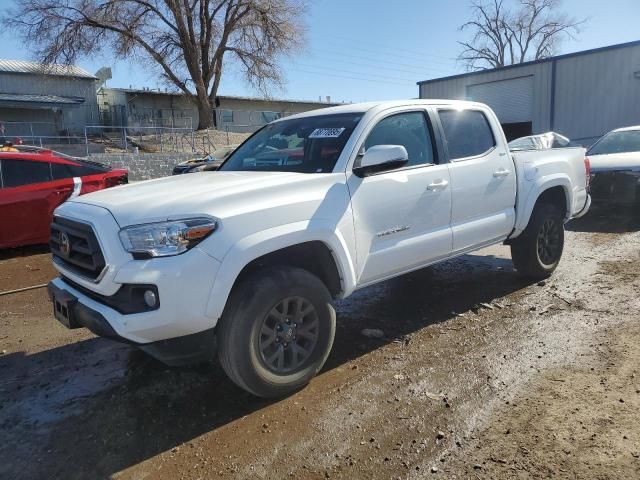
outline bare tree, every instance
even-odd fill
[[[282,82],[282,73],[279,67],[280,57],[300,47],[304,39],[302,20],[307,9],[306,0],[22,0],[3,18],[3,23],[18,32],[27,43],[35,47],[39,59],[46,63],[60,62],[68,64],[83,56],[94,56],[101,52],[109,52],[120,58],[150,58],[163,78],[193,100],[199,111],[199,130],[211,126],[215,100],[223,73],[229,62],[235,62],[250,85],[266,94],[268,87]]]
[[[464,48],[458,59],[465,63],[469,70],[479,70],[487,68],[496,68],[518,63],[550,57],[557,52],[560,42],[577,34],[585,20],[579,20],[560,11],[562,0],[517,0],[517,9],[513,10],[506,6],[504,0],[475,0],[471,2],[472,19],[460,27],[461,31],[472,30],[471,40],[467,42],[458,42]]]

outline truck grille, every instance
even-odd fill
[[[76,274],[90,279],[94,281],[98,280],[105,266],[105,260],[94,232],[90,225],[80,222],[60,217],[55,217],[51,226],[51,232],[49,244],[55,262],[61,263],[63,267]]]

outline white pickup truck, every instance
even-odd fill
[[[211,358],[216,350],[224,370],[236,384],[260,397],[284,396],[306,384],[322,367],[331,350],[337,320],[331,300],[346,297],[358,289],[501,241],[510,244],[515,268],[524,275],[541,279],[553,273],[562,255],[565,222],[587,212],[591,201],[588,192],[589,166],[581,147],[511,154],[497,117],[487,106],[471,102],[410,100],[347,105],[298,114],[269,124],[247,139],[216,171],[153,180],[110,189],[72,199],[56,209],[51,235],[52,259],[61,276],[48,284],[56,318],[70,328],[85,327],[100,335],[135,345],[167,364],[183,364]]]

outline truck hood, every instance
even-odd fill
[[[592,171],[595,172],[631,170],[640,170],[640,152],[632,152],[628,153],[622,153],[603,155],[588,155],[590,162]]]
[[[298,190],[297,186],[313,187],[325,174],[307,174],[283,172],[204,172],[168,177],[125,185],[107,189],[74,198],[71,202],[98,206],[109,210],[121,227],[143,223],[195,216],[199,214],[206,214],[222,218],[232,210],[236,211],[240,208],[251,208],[258,211],[263,205],[264,199],[271,199],[284,193]]]

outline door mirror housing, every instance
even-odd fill
[[[395,169],[403,166],[408,163],[408,153],[405,147],[401,145],[378,145],[368,148],[356,163],[356,165],[353,169],[353,173],[359,177],[365,177],[373,174]]]

